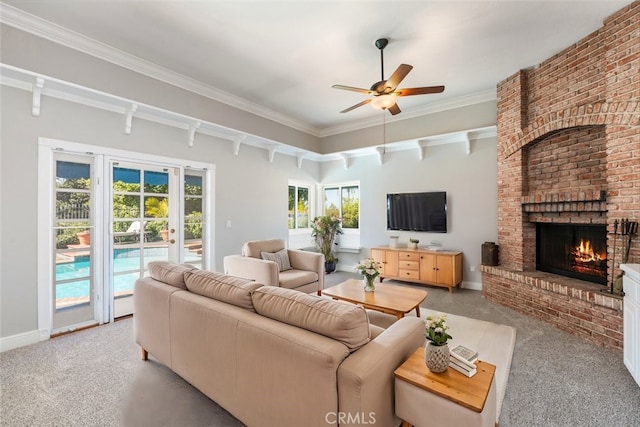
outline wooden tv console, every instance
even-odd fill
[[[386,278],[400,280],[420,284],[447,287],[451,293],[462,281],[462,252],[446,251],[435,251],[423,249],[414,249],[405,247],[393,248],[384,246],[371,249],[371,257],[382,265],[381,281]]]

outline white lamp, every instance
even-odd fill
[[[377,109],[384,110],[393,106],[396,102],[396,97],[391,94],[385,94],[379,95],[374,97],[371,102],[372,106]]]

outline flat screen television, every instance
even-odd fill
[[[387,194],[387,230],[417,231],[441,233],[447,233],[447,213],[446,192],[423,192],[419,193],[407,193]]]

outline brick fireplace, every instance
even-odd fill
[[[640,2],[636,1],[606,19],[603,27],[532,69],[520,71],[498,84],[498,234],[500,249],[500,266],[482,266],[483,295],[487,298],[547,322],[599,345],[620,350],[623,345],[623,302],[621,297],[603,291],[611,281],[611,275],[619,275],[620,252],[613,260],[614,221],[627,218],[638,222],[640,217]],[[540,230],[544,224],[599,226],[604,234],[601,268],[606,270],[604,284],[565,275],[563,271],[538,271]],[[637,238],[631,245],[629,262],[640,263],[640,245]]]

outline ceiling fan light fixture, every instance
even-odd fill
[[[396,96],[389,94],[383,94],[374,97],[371,102],[372,106],[377,109],[382,110],[388,109],[396,103]]]

